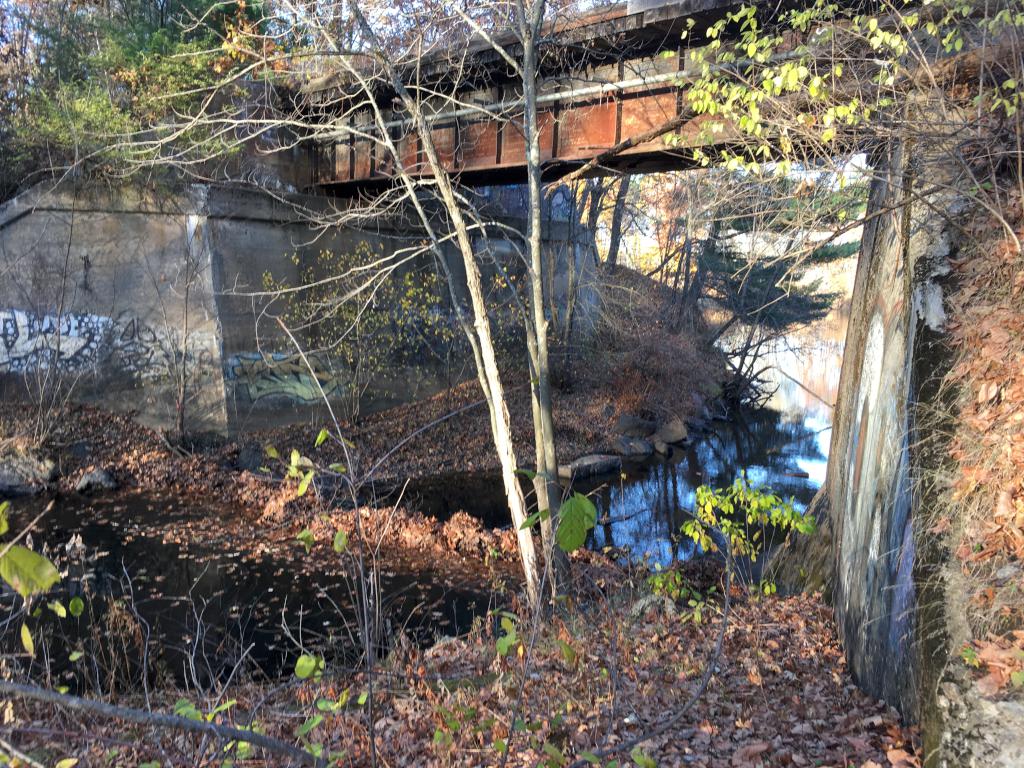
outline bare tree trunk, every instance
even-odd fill
[[[529,602],[535,605],[539,598],[540,586],[532,533],[524,526],[527,517],[525,500],[517,476],[517,464],[505,394],[498,367],[484,295],[481,274],[462,209],[456,197],[451,180],[437,153],[427,121],[386,56],[381,56],[381,63],[385,66],[393,88],[412,117],[422,142],[421,147],[431,168],[440,197],[451,220],[456,242],[466,274],[466,285],[473,313],[472,327],[467,329],[473,351],[479,378],[489,410],[493,439],[501,470],[503,484],[513,524],[516,529]],[[357,4],[352,3],[353,12],[363,32],[378,51],[384,52],[380,42]],[[411,186],[408,173],[403,169],[400,153],[394,151],[396,166],[401,169],[404,183]],[[429,218],[420,210],[423,223],[429,227]],[[458,302],[458,297],[453,294],[453,301]]]
[[[622,225],[626,203],[631,181],[631,175],[626,175],[621,178],[617,191],[611,220],[609,250],[605,262],[609,272],[614,272],[617,266],[621,240]]]
[[[548,321],[545,315],[542,237],[542,216],[543,194],[541,181],[540,139],[537,111],[536,39],[543,21],[545,9],[545,0],[534,0],[516,5],[523,53],[522,71],[528,198],[527,240],[528,244],[528,271],[530,275],[530,306],[532,333],[527,335],[532,361],[531,404],[534,418],[537,467],[535,486],[539,509],[549,509],[550,515],[542,519],[541,527],[547,577],[554,597],[559,595],[566,580],[568,568],[567,556],[555,545],[555,533],[558,524],[557,511],[561,498],[553,421],[548,342]]]

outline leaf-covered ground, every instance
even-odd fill
[[[765,766],[918,767],[914,731],[901,726],[896,713],[860,692],[850,678],[834,630],[830,609],[816,596],[755,599],[735,589],[721,654],[714,653],[722,619],[720,601],[708,606],[698,625],[683,607],[668,611],[660,602],[638,609],[641,592],[617,584],[609,597],[601,596],[621,574],[609,565],[579,565],[593,592],[536,630],[518,618],[495,630],[488,623],[464,638],[444,640],[427,650],[397,649],[375,673],[372,713],[379,766],[566,765],[592,752],[625,765],[685,765],[730,768]],[[193,692],[180,692],[205,713],[218,701],[238,699],[214,721],[246,725],[252,716],[265,732],[295,744],[319,745],[341,765],[369,765],[367,677],[326,669],[323,679],[273,688],[243,682],[200,698]],[[83,765],[136,765],[149,759],[164,765],[220,765],[215,743],[85,716],[66,717],[47,707],[15,703],[5,735],[43,758],[78,757]],[[706,691],[682,715],[710,664],[714,670]],[[238,765],[284,764],[256,753]],[[510,623],[516,634],[499,655],[497,638],[508,637]],[[175,693],[164,691],[165,706],[170,707]],[[670,726],[653,738],[644,737],[670,722]],[[604,752],[626,743],[625,753]]]
[[[930,415],[940,426],[939,435],[948,434],[948,489],[927,522],[928,528],[954,555],[961,577],[953,588],[947,609],[954,615],[963,613],[969,636],[954,637],[952,651],[976,671],[978,693],[988,697],[1024,696],[1024,513],[1024,267],[1020,244],[1024,236],[1024,200],[1018,184],[998,191],[1003,203],[1003,220],[986,212],[975,213],[965,224],[968,245],[952,264],[953,273],[948,297],[951,367],[943,382],[949,412]],[[1009,237],[1004,224],[1016,231]]]

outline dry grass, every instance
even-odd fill
[[[703,323],[685,315],[678,322],[675,291],[631,269],[620,267],[611,275],[603,274],[599,292],[600,310],[592,344],[597,353],[588,357],[587,366],[575,372],[579,381],[596,389],[606,389],[613,394],[612,402],[616,412],[654,418],[673,416],[685,417],[693,411],[693,392],[708,396],[716,392],[723,365],[718,353],[705,345],[706,332]]]

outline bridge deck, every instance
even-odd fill
[[[688,52],[680,37],[688,18],[696,20],[700,30],[734,3],[729,0],[683,0],[660,5],[640,2],[613,5],[584,17],[559,24],[541,55],[543,82],[538,100],[542,157],[546,177],[555,179],[629,137],[639,136],[682,114],[686,80],[694,68],[687,69]],[[464,184],[516,183],[525,179],[525,143],[521,127],[521,92],[498,53],[482,40],[458,56],[463,80],[450,86],[458,92],[458,106],[449,100],[438,100],[430,123],[431,136],[446,168]],[[352,127],[373,134],[369,113],[342,96],[344,82],[328,78],[310,88],[339,113],[337,139],[316,145],[313,157],[313,185],[337,194],[353,194],[365,188],[392,183],[395,163],[376,140],[359,137]],[[610,170],[631,172],[660,170],[680,166],[684,148],[697,142],[703,120],[698,117],[672,132],[682,140],[670,146],[662,136],[624,151],[610,163]],[[388,128],[404,167],[416,175],[430,176],[421,138],[401,115],[390,113]],[[418,82],[438,81],[455,62],[451,56],[437,55],[417,65]],[[393,94],[377,95],[378,103],[393,104]]]

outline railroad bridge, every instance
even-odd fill
[[[540,82],[537,99],[544,178],[554,180],[621,144],[630,144],[601,166],[600,172],[649,172],[675,169],[687,162],[685,149],[700,142],[707,116],[686,117],[686,87],[701,72],[691,53],[704,43],[705,29],[738,4],[724,0],[633,1],[606,6],[588,15],[552,22],[538,47]],[[428,117],[432,142],[446,168],[466,186],[525,182],[525,142],[522,129],[523,99],[521,83],[497,47],[516,55],[517,40],[504,38],[491,42],[479,37],[463,50],[444,50],[399,69],[404,83]],[[393,181],[396,157],[381,142],[380,121],[373,121],[370,97],[377,103],[402,167],[415,176],[430,176],[421,138],[413,128],[409,116],[397,108],[395,94],[379,71],[357,87],[352,76],[338,72],[305,84],[301,101],[331,123],[332,130],[316,137],[311,147],[312,187],[344,196]]]

